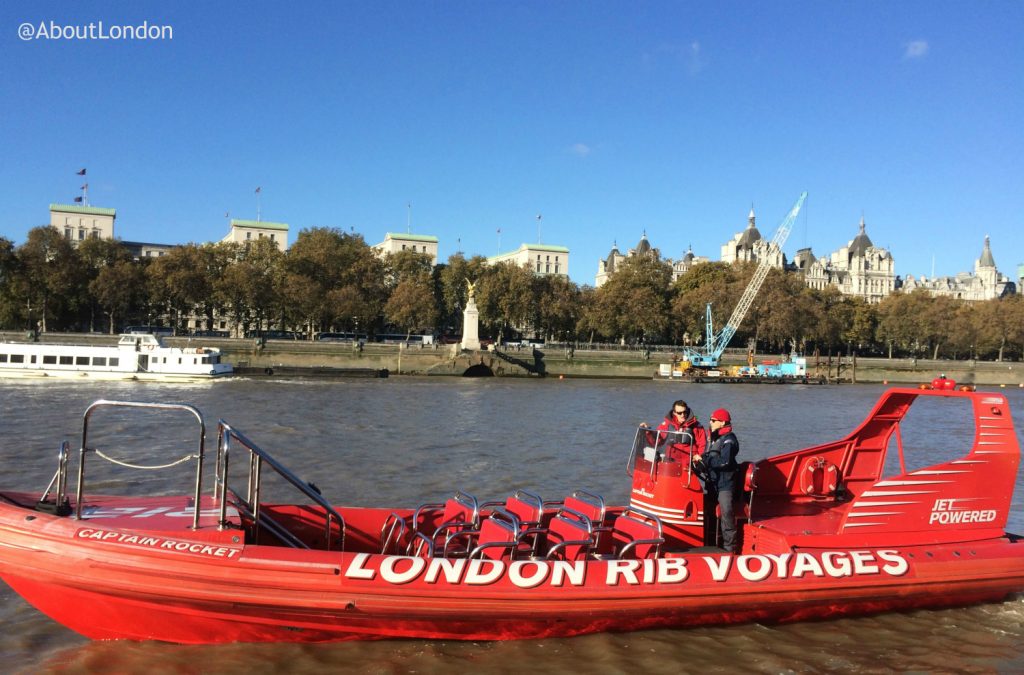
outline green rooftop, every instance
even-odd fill
[[[111,209],[87,206],[64,204],[50,204],[49,210],[54,211],[80,214],[87,215],[99,215],[116,217],[116,209]]]
[[[404,233],[390,233],[386,233],[386,238],[414,241],[437,243],[438,239],[436,236],[408,234]]]
[[[270,229],[288,231],[289,229],[289,224],[267,221],[241,220],[233,219],[230,221],[231,227]]]

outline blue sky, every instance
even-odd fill
[[[405,232],[411,207],[412,232],[439,236],[441,259],[458,250],[489,255],[505,250],[536,240],[540,213],[542,242],[570,247],[570,277],[592,285],[598,262],[616,240],[622,249],[635,245],[644,231],[665,256],[678,257],[688,248],[717,261],[721,245],[743,227],[752,204],[762,233],[769,237],[802,190],[810,196],[785,248],[789,256],[804,245],[825,256],[855,236],[862,213],[874,244],[891,249],[899,275],[942,274],[971,270],[989,233],[999,270],[1014,277],[1024,257],[1024,45],[1024,2],[377,2],[355,3],[43,2],[7,0],[0,9],[0,235],[21,243],[30,227],[48,222],[48,204],[79,196],[78,169],[86,167],[92,205],[117,208],[117,235],[126,240],[172,243],[219,240],[227,231],[226,217],[255,219],[260,185],[262,218],[290,223],[292,240],[303,227],[329,226],[361,233],[372,245],[390,231]],[[169,25],[172,40],[20,40],[20,25],[69,25]]]

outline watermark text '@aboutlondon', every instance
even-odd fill
[[[24,22],[19,25],[18,36],[23,41],[41,40],[58,41],[86,41],[97,40],[124,41],[173,40],[173,26],[150,24],[148,20],[136,25],[107,24],[102,21],[91,22],[87,24],[63,24],[53,21],[39,21],[38,23]]]

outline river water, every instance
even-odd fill
[[[675,398],[686,399],[704,423],[715,407],[730,409],[746,460],[841,438],[865,417],[884,388],[877,386],[686,385],[642,381],[414,378],[380,380],[319,381],[243,379],[199,385],[119,383],[0,382],[0,488],[42,491],[54,472],[58,443],[66,437],[76,449],[81,439],[81,413],[98,398],[191,403],[204,412],[212,449],[217,418],[226,420],[301,476],[316,483],[332,503],[372,506],[408,506],[442,500],[459,488],[483,500],[502,498],[515,488],[528,488],[554,500],[579,487],[602,494],[609,503],[624,503],[630,483],[624,467],[637,423],[658,422]],[[418,640],[307,645],[176,646],[158,643],[91,642],[53,623],[0,583],[0,652],[7,672],[303,673],[327,671],[385,673],[516,672],[528,669],[562,672],[620,673],[857,671],[870,673],[950,671],[973,672],[1024,670],[1024,599],[957,610],[927,611],[775,626],[758,625],[594,635],[575,638],[493,643]],[[159,465],[195,448],[198,426],[184,418],[126,416],[115,411],[97,413],[90,425],[90,445],[129,461]],[[921,465],[946,458],[932,455],[935,437],[954,452],[967,447],[965,410],[950,407],[951,401],[921,400],[903,427],[908,463],[920,447]],[[91,459],[88,487],[113,494],[129,488],[154,493],[179,493],[190,488],[190,469],[132,472]],[[1009,529],[1024,534],[1024,485],[1019,474]],[[1024,390],[1006,390],[1021,438],[1024,418]]]

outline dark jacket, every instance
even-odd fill
[[[707,451],[703,456],[703,464],[707,477],[707,487],[722,492],[733,490],[738,466],[736,460],[739,450],[739,442],[729,425],[721,428]]]

